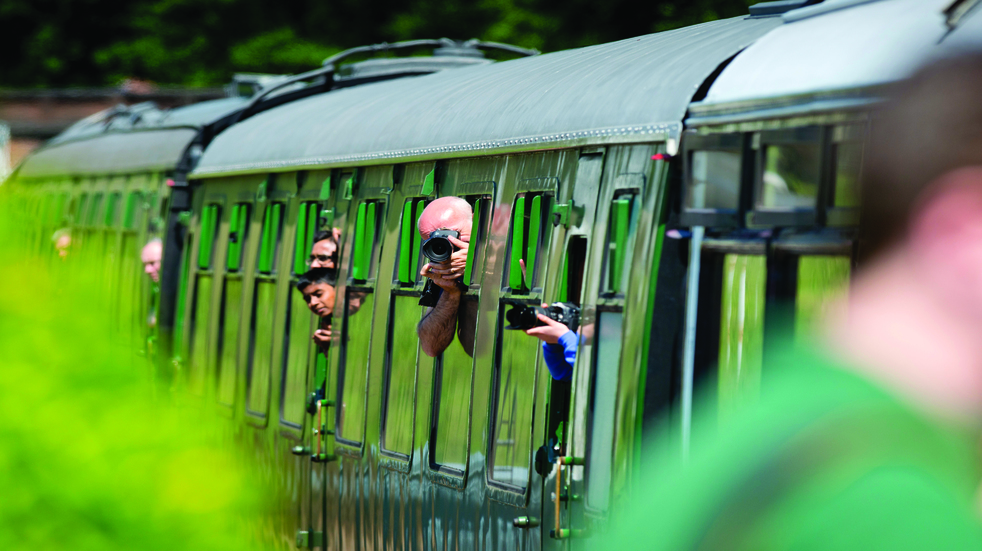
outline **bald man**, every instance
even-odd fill
[[[427,310],[417,329],[422,350],[431,357],[439,355],[453,342],[455,331],[467,355],[473,355],[474,336],[476,321],[477,305],[475,301],[465,300],[462,308],[462,290],[458,283],[464,272],[472,222],[472,208],[466,200],[455,197],[443,197],[431,202],[424,210],[418,222],[418,230],[423,240],[428,239],[432,232],[438,230],[453,230],[459,232],[459,238],[448,238],[456,249],[449,261],[441,263],[429,262],[422,267],[421,275],[430,279],[442,290],[436,306]]]

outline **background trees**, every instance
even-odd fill
[[[129,76],[165,84],[212,86],[227,82],[233,72],[293,73],[313,68],[330,54],[357,45],[414,38],[481,38],[551,51],[621,39],[720,18],[743,15],[755,0],[653,0],[642,4],[625,0],[586,1],[582,0],[296,0],[280,2],[257,0],[131,0],[123,3],[104,0],[3,0],[0,4],[0,87],[110,86]]]

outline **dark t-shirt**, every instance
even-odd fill
[[[979,483],[979,466],[972,435],[940,425],[859,376],[839,368],[813,350],[801,349],[786,354],[766,372],[759,402],[744,409],[728,422],[718,424],[708,401],[694,418],[690,461],[682,467],[676,438],[642,458],[641,482],[632,488],[635,501],[615,514],[613,537],[596,537],[593,549],[712,549],[768,551],[775,550],[905,550],[982,549],[982,532],[974,512],[973,499]]]

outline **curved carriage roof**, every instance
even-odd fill
[[[149,107],[143,110],[133,109],[132,115],[104,120],[108,112],[101,113],[77,123],[25,159],[18,169],[18,178],[43,178],[172,170],[177,165],[186,149],[202,127],[241,109],[248,100],[244,98],[225,98],[162,111]]]
[[[952,0],[828,0],[821,4],[788,12],[783,17],[784,23],[746,49],[729,64],[710,88],[705,100],[693,108],[694,118],[687,122],[699,124],[701,116],[713,112],[712,106],[744,104],[749,111],[757,101],[788,97],[787,105],[810,105],[814,108],[862,104],[869,101],[869,94],[860,93],[904,78],[925,61],[940,51],[938,46],[949,31],[943,11]],[[840,98],[831,102],[830,95]]]
[[[780,18],[736,18],[595,46],[402,80],[372,84],[304,99],[261,113],[223,132],[208,146],[192,177],[336,165],[479,154],[537,147],[548,148],[587,143],[646,141],[677,135],[691,98],[716,67],[780,23]]]

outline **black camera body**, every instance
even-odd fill
[[[579,324],[580,308],[570,302],[556,302],[546,307],[530,306],[519,304],[514,305],[506,314],[506,318],[509,323],[504,329],[513,330],[524,330],[543,325],[537,318],[537,314],[542,314],[551,319],[565,325],[572,331],[576,331]]]
[[[451,237],[459,239],[460,235],[459,231],[444,229],[431,231],[429,238],[422,243],[421,247],[421,251],[431,262],[442,263],[448,261],[457,249],[447,237]]]

